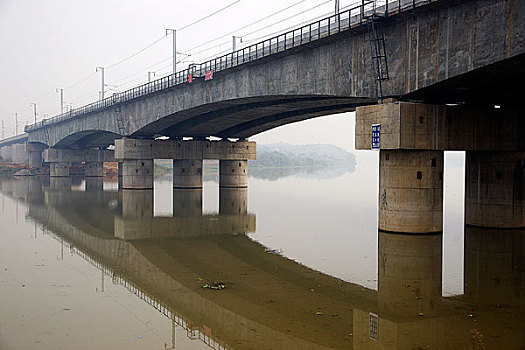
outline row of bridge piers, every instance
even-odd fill
[[[203,159],[210,159],[219,160],[219,186],[229,188],[240,188],[247,187],[248,160],[256,158],[256,142],[244,141],[231,142],[221,141],[216,142],[196,140],[185,141],[181,140],[165,140],[161,141],[128,139],[121,139],[115,141],[115,158],[121,162],[122,176],[122,188],[127,189],[148,189],[153,188],[153,165],[154,159],[173,159],[173,188],[188,189],[202,188],[202,179]]]
[[[465,223],[469,225],[504,229],[525,227],[525,148],[523,132],[525,125],[520,111],[504,108],[477,108],[470,106],[448,106],[392,101],[382,104],[357,108],[355,140],[357,150],[370,150],[372,142],[379,142],[379,172],[378,225],[380,230],[392,232],[417,233],[441,232],[443,228],[444,150],[466,150],[465,204]],[[219,160],[219,188],[247,188],[248,160],[256,158],[256,143],[244,140],[232,141],[182,140],[147,140],[124,138],[115,140],[115,150],[82,150],[47,148],[37,143],[25,143],[26,158],[31,167],[39,167],[44,162],[49,163],[51,178],[69,177],[71,163],[84,162],[86,178],[103,178],[103,162],[118,162],[120,188],[127,190],[153,190],[155,159],[173,159],[173,188],[178,189],[202,189],[203,159]],[[379,138],[372,133],[380,126]],[[6,153],[3,147],[0,153],[4,159]],[[98,181],[89,181],[96,187]]]
[[[70,173],[70,164],[84,162],[85,178],[100,177],[104,175],[104,162],[118,162],[118,174],[121,179],[121,189],[140,190],[153,189],[154,175],[154,159],[173,159],[173,187],[177,189],[202,189],[203,159],[212,159],[219,160],[219,186],[226,188],[247,188],[247,163],[249,159],[255,159],[255,143],[247,141],[228,142],[220,141],[215,142],[195,140],[151,140],[121,139],[115,141],[115,151],[109,150],[76,150],[48,148],[43,151],[43,161],[50,164],[50,178],[68,177]]]

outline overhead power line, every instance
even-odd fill
[[[68,86],[63,89],[67,90],[77,86],[86,81],[97,74],[98,73],[94,72],[79,81],[78,82]]]
[[[115,63],[105,67],[106,68],[108,69],[116,66],[134,57],[143,52],[154,45],[159,42],[166,37],[165,35],[161,37],[160,37],[156,40],[150,44],[146,46],[138,51]]]
[[[150,44],[146,46],[134,53],[112,64],[105,67],[107,69],[112,68],[122,63],[127,61],[143,52],[156,44],[166,37],[166,35],[163,35]],[[182,30],[194,25],[206,19],[211,17],[216,14],[223,11],[241,1],[242,0],[236,0],[236,1],[210,14],[202,18],[183,27],[177,30]],[[183,54],[185,53],[180,53]]]
[[[218,40],[236,33],[251,26],[261,22],[276,15],[296,6],[309,0],[301,0],[289,6],[269,15],[249,24],[235,30],[221,36],[215,38],[202,44],[200,44],[185,51],[189,52]]]
[[[332,1],[333,0],[328,0],[323,2],[294,15],[256,30],[255,30],[243,36],[248,36],[273,26],[280,23],[291,19],[295,17],[299,14],[300,15],[317,8]],[[233,32],[234,33],[240,30],[247,28],[263,21],[309,0],[301,0],[293,4],[275,12],[256,21],[242,27]],[[141,77],[130,79],[130,78],[144,73],[144,69],[142,69],[133,73],[123,77],[115,81],[118,87],[124,86],[136,81],[144,79]],[[222,11],[235,4],[241,0],[238,0],[218,10],[211,14],[185,26],[182,29],[186,28],[212,16],[213,15]],[[215,48],[223,46],[229,43],[228,41],[209,47],[193,53],[193,56],[209,51]],[[168,57],[146,68],[146,70],[158,65],[172,58]],[[206,45],[212,41],[200,45],[199,45],[189,50],[190,51]],[[229,33],[213,40],[214,41],[227,36],[231,33]],[[192,56],[192,55],[177,52],[177,54],[183,54],[187,56]],[[219,53],[219,55],[227,52],[230,50],[226,50]],[[187,60],[183,59],[176,62],[181,63]],[[257,39],[247,40],[247,42],[252,42]],[[158,68],[159,71],[167,67]],[[272,35],[273,33],[264,36]],[[289,28],[295,27],[293,26]]]
[[[333,2],[333,0],[328,0],[326,1],[321,3],[317,5],[307,9],[303,11],[286,18],[279,21],[280,22],[275,22],[257,30],[251,32],[243,35],[244,36],[248,36],[258,32],[262,30],[267,29],[279,23],[284,22],[297,16],[303,14],[319,7],[328,3]],[[295,28],[300,25],[294,24],[296,25],[291,26],[286,29],[284,29],[285,31],[292,28]],[[324,15],[320,17],[324,17]]]
[[[222,8],[200,19],[182,27],[178,29],[177,30],[177,31],[181,31],[196,24],[217,14],[236,4],[242,0],[237,0]]]

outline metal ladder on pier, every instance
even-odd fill
[[[44,128],[45,137],[46,141],[46,143],[50,148],[50,139],[49,130],[47,125],[45,125]]]
[[[381,16],[374,12],[371,16],[367,16],[368,24],[368,32],[372,55],[372,60],[374,71],[376,86],[376,91],[377,97],[382,103],[384,98],[383,91],[383,81],[388,80],[389,76],[387,59],[385,45],[384,33]]]
[[[121,107],[119,106],[117,106],[115,110],[116,114],[117,127],[120,135],[125,136],[125,128],[122,114]]]

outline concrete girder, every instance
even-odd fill
[[[494,108],[494,106],[479,106],[465,105],[451,107],[418,103],[400,102],[392,102],[373,106],[359,107],[356,110],[355,147],[360,150],[369,150],[371,146],[371,133],[373,124],[381,124],[381,149],[442,150],[494,151],[525,151],[525,121],[522,110],[510,107]]]
[[[196,159],[200,160],[204,159],[227,160],[244,160],[255,159],[256,155],[256,146],[255,142],[245,141],[230,142],[222,141],[206,141],[190,140],[186,141],[178,140],[141,140],[125,138],[121,139],[115,141],[115,159],[119,160],[129,160],[134,159],[138,160],[149,159],[165,159],[188,160]]]
[[[63,149],[49,148],[44,151],[44,161],[52,163],[55,162],[100,162],[98,163],[107,162],[115,162],[114,151],[110,150],[73,150]]]

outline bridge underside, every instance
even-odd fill
[[[55,148],[81,149],[102,148],[106,149],[109,145],[113,144],[115,139],[120,138],[119,135],[111,132],[96,130],[88,130],[86,131],[78,132],[71,135],[63,139],[55,145]]]
[[[419,90],[413,92],[403,97],[403,99],[420,102],[436,104],[466,104],[481,105],[505,105],[509,106],[521,104],[522,93],[523,89],[522,86],[525,79],[525,54],[521,54],[481,68],[475,69],[467,73],[456,76]]]
[[[357,106],[375,103],[375,99],[354,97],[298,96],[261,96],[261,97],[236,100],[227,100],[198,107],[176,113],[151,123],[134,133],[131,137],[142,138],[152,138],[160,136],[167,136],[171,138],[184,137],[202,137],[215,136],[225,138],[247,138],[256,134],[287,124],[325,115],[354,111]]]

